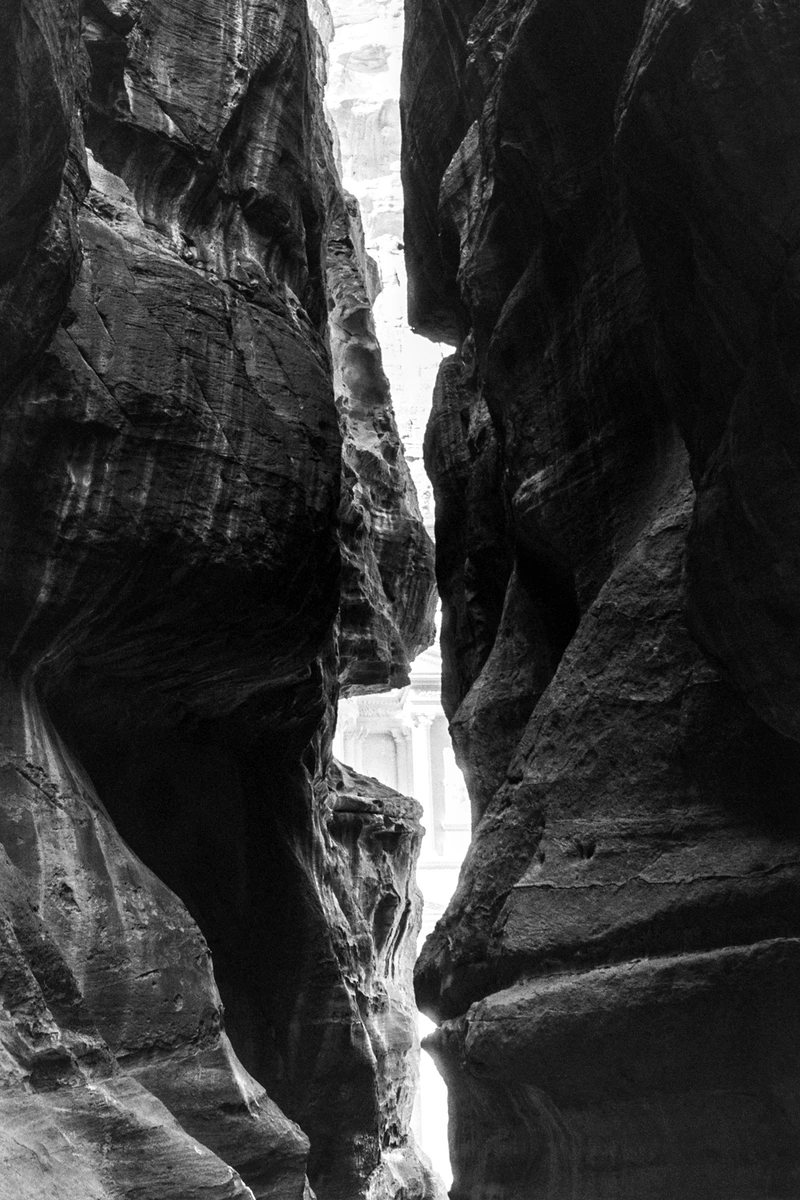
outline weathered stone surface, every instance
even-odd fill
[[[82,132],[75,100],[83,69],[79,43],[78,0],[10,0],[3,12],[4,35],[0,49],[0,74],[3,80],[4,101],[0,139],[0,394],[21,377],[50,339],[62,314],[80,257],[80,245],[77,233],[77,208],[88,187]]]
[[[680,612],[681,552],[692,494],[685,484],[682,496],[669,479],[662,505],[638,546],[609,580],[589,610],[521,739],[504,782],[486,811],[458,894],[468,913],[444,917],[423,958],[438,985],[435,1004],[453,1016],[495,980],[511,981],[519,973],[646,955],[653,952],[702,949],[794,931],[793,897],[799,882],[800,843],[782,824],[797,825],[793,809],[800,748],[763,726],[702,657],[686,631]],[[446,981],[438,978],[434,946],[451,962]],[[427,994],[423,972],[417,991]]]
[[[797,1092],[795,986],[800,850],[793,684],[796,662],[793,441],[792,218],[797,167],[795,54],[800,22],[789,5],[509,1],[472,12],[413,4],[405,66],[406,184],[425,217],[408,229],[412,319],[434,339],[446,328],[459,335],[456,355],[441,371],[425,453],[437,492],[437,573],[444,602],[445,701],[474,804],[475,835],[453,902],[423,951],[416,978],[419,1003],[443,1024],[432,1043],[450,1087],[456,1196],[637,1197],[791,1197],[800,1187]],[[425,57],[419,33],[432,21],[438,30]]]
[[[307,1142],[236,1062],[222,1028],[222,1009],[206,943],[179,900],[121,841],[85,775],[61,742],[28,681],[21,687],[5,672],[2,696],[2,744],[3,802],[0,819],[4,866],[3,921],[9,938],[2,994],[6,1019],[3,1135],[29,1149],[14,1153],[0,1183],[2,1196],[33,1195],[82,1194],[102,1196],[142,1194],[178,1197],[183,1186],[212,1187],[219,1196],[251,1194],[228,1164],[241,1165],[248,1172],[256,1196],[302,1194]],[[43,1121],[44,1140],[59,1166],[52,1182],[45,1176],[32,1131]],[[111,1141],[113,1163],[99,1171],[103,1144]],[[225,1163],[209,1155],[209,1148],[222,1153]],[[148,1162],[135,1166],[143,1152]]]
[[[691,452],[698,497],[687,565],[691,628],[763,719],[790,736],[798,737],[798,575],[790,548],[797,540],[796,419],[798,381],[796,364],[798,217],[793,199],[800,170],[799,82],[795,68],[800,40],[800,27],[790,5],[652,5],[626,81],[618,140],[645,270],[654,281],[663,385]]]
[[[319,1020],[327,1051],[317,1067],[317,1094],[309,1102],[327,1130],[330,1157],[341,1156],[341,1142],[353,1144],[353,1160],[362,1168],[371,1167],[365,1194],[371,1198],[389,1196],[404,1200],[442,1197],[444,1188],[418,1156],[408,1132],[417,1078],[416,1019],[411,976],[421,918],[422,898],[414,882],[413,869],[422,836],[421,805],[334,762],[329,776],[333,806],[327,823],[331,844],[327,919],[345,985],[346,1007],[339,1021]],[[349,1063],[346,1076],[333,1055],[337,1025],[346,1044],[358,1037],[357,1045],[337,1058],[341,1064]],[[350,1196],[360,1180],[343,1181],[337,1194]],[[335,1127],[331,1122],[330,1103],[336,1106]],[[368,1104],[372,1117],[361,1114]]]
[[[436,490],[437,582],[443,604],[442,641],[450,650],[443,657],[442,698],[445,712],[451,719],[487,660],[495,637],[512,564],[512,554],[505,537],[506,513],[501,484],[500,457],[496,434],[486,407],[476,395],[473,363],[454,356],[442,363],[437,380],[425,443],[425,465]]]
[[[336,197],[331,206],[332,217],[328,246],[328,279],[332,305],[329,321],[336,396],[343,437],[343,491],[340,512],[343,564],[340,655],[342,663],[341,682],[345,691],[374,691],[387,686],[403,687],[408,681],[408,665],[433,639],[433,547],[423,526],[418,503],[397,430],[372,313],[369,270],[358,211],[352,198]]]
[[[452,271],[453,257],[458,251],[452,240],[441,236],[437,221],[438,191],[442,175],[480,105],[481,96],[475,97],[461,85],[461,77],[467,53],[466,40],[470,22],[481,7],[480,0],[435,0],[431,5],[407,4],[404,37],[404,73],[400,108],[403,145],[402,174],[404,193],[404,239],[408,272],[409,321],[412,327],[446,342],[463,329],[459,297]]]
[[[517,984],[472,1006],[466,1018],[444,1023],[427,1043],[449,1084],[454,1155],[459,1171],[450,1196],[475,1195],[475,1181],[504,1180],[509,1193],[523,1182],[528,1195],[603,1198],[646,1196],[662,1200],[681,1194],[709,1197],[752,1196],[787,1197],[797,1194],[798,1079],[787,1080],[787,1057],[797,1059],[799,1030],[793,997],[798,983],[798,940],[780,939],[703,954],[648,958],[568,976]]]
[[[0,1196],[56,1197],[306,1196],[310,1177],[320,1196],[421,1197],[436,1192],[407,1137],[414,1045],[407,988],[417,918],[411,868],[420,833],[413,804],[383,796],[360,804],[373,815],[340,843],[335,808],[348,787],[327,777],[342,645],[342,677],[390,686],[427,636],[431,558],[406,473],[398,463],[360,483],[354,472],[371,460],[355,442],[346,451],[351,504],[359,506],[358,546],[370,554],[372,592],[350,579],[346,611],[340,612],[343,456],[330,347],[341,375],[348,370],[348,337],[380,375],[357,256],[334,282],[344,203],[334,176],[320,96],[321,46],[302,3],[123,0],[74,4],[27,0],[0,15],[3,78],[0,330],[4,363],[0,436],[0,656],[2,660],[0,834],[3,855],[3,1038]],[[396,448],[386,387],[379,397],[389,436],[368,449]]]
[[[392,401],[404,452],[416,488],[427,529],[433,528],[433,496],[423,461],[423,443],[432,383],[443,353],[441,348],[413,334],[406,320],[406,272],[404,259],[399,96],[404,27],[403,0],[330,0],[335,32],[330,45],[326,100],[333,121],[335,149],[345,187],[360,203],[366,249],[376,265],[381,288],[372,308],[385,371],[392,384]]]
[[[408,408],[410,386],[402,366],[404,357],[397,332],[384,312],[377,343],[378,309],[373,302],[391,306],[401,288],[395,272],[402,271],[402,199],[399,174],[399,118],[398,103],[402,10],[396,0],[335,0],[331,12],[336,28],[317,22],[330,57],[325,102],[330,108],[336,158],[346,185],[358,188],[359,204],[351,196],[338,194],[331,199],[328,245],[328,285],[332,304],[329,319],[336,396],[343,436],[343,490],[340,517],[343,534],[342,626],[344,637],[357,637],[359,645],[340,644],[345,691],[374,690],[390,678],[396,687],[407,683],[408,663],[434,638],[429,610],[433,548],[419,530],[420,512],[412,478],[419,487],[419,476],[400,442],[393,405],[397,397]],[[391,396],[386,370],[390,369],[397,396]]]

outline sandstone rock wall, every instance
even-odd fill
[[[433,640],[431,574],[432,546],[422,527],[423,521],[392,410],[389,382],[385,375],[371,307],[373,291],[358,207],[351,195],[333,198],[328,246],[328,278],[332,306],[329,321],[336,398],[343,438],[343,492],[340,510],[343,568],[340,622],[340,681],[347,692],[380,690],[388,680],[393,687],[408,683],[408,663]],[[406,519],[398,521],[398,508]]]
[[[310,1181],[320,1197],[428,1196],[436,1189],[407,1139],[414,1064],[407,982],[419,912],[411,871],[420,835],[417,806],[334,770],[329,747],[338,686],[395,685],[430,632],[431,555],[399,449],[370,320],[356,218],[340,193],[321,105],[322,48],[303,4],[219,3],[215,0],[11,0],[0,15],[0,232],[0,655],[2,883],[0,1197],[303,1197]],[[350,396],[362,406],[358,422],[336,404]]]
[[[439,363],[447,350],[411,333],[406,318],[406,275],[403,247],[403,192],[402,188],[399,103],[404,19],[402,0],[330,0],[336,30],[330,45],[326,102],[334,128],[336,152],[345,186],[358,200],[363,222],[365,246],[376,263],[381,287],[373,309],[385,370],[391,381],[395,414],[427,529],[433,529],[433,496],[423,461],[423,440],[430,402],[430,393]]]
[[[437,495],[437,570],[443,601],[444,699],[473,803],[474,839],[453,903],[423,951],[417,974],[417,998],[441,1024],[431,1046],[450,1085],[454,1196],[564,1198],[790,1197],[800,1192],[800,1032],[794,1002],[800,948],[799,751],[792,691],[799,661],[796,538],[796,173],[800,18],[789,3],[549,0],[411,3],[405,46],[403,121],[411,321],[434,339],[447,332],[458,348],[440,372],[425,452]]]

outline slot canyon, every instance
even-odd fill
[[[371,40],[345,57],[364,94],[391,65],[380,22],[403,22],[400,0],[262,0],[2,0],[0,29],[0,1200],[444,1200],[447,1191],[411,1132],[418,1067],[416,1006],[436,1023],[425,1043],[447,1085],[453,1200],[799,1200],[800,1153],[800,8],[791,0],[406,0],[398,102],[360,124],[359,100],[338,100],[355,136],[382,146],[404,192],[376,233],[392,240],[385,263],[367,252],[365,214],[342,182],[342,142],[325,104],[338,27],[364,20]],[[408,686],[412,662],[433,644],[437,593],[441,601],[442,704],[468,790],[473,833],[454,896],[414,962],[423,909],[415,872],[423,831],[421,804],[333,757],[339,702]],[[404,254],[410,328],[445,351],[427,407],[424,458],[435,501],[435,553],[418,502],[419,462],[401,439],[390,390],[405,369],[418,389],[406,341],[382,355],[374,318],[388,273]]]

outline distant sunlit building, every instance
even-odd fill
[[[425,833],[416,875],[424,900],[421,942],[428,935],[445,908],[457,882],[458,872],[470,838],[470,806],[463,778],[456,764],[440,699],[441,660],[437,645],[420,655],[412,666],[410,687],[383,693],[358,696],[340,701],[334,755],[352,768],[418,800],[422,804]],[[423,1054],[420,1065],[420,1086],[414,1122],[415,1136],[449,1186],[450,1170],[447,1152],[447,1102],[445,1086],[428,1056]],[[422,1017],[419,1028],[422,1035],[433,1026]]]

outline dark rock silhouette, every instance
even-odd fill
[[[438,381],[425,453],[437,492],[437,571],[443,599],[444,699],[473,802],[474,838],[453,903],[424,948],[416,975],[418,1002],[441,1023],[430,1044],[450,1087],[455,1197],[639,1198],[795,1196],[800,1190],[797,975],[800,964],[800,838],[795,683],[799,658],[796,551],[796,181],[800,17],[791,4],[535,0],[477,3],[411,3],[405,52],[403,114],[410,318],[421,331],[457,344]]]

